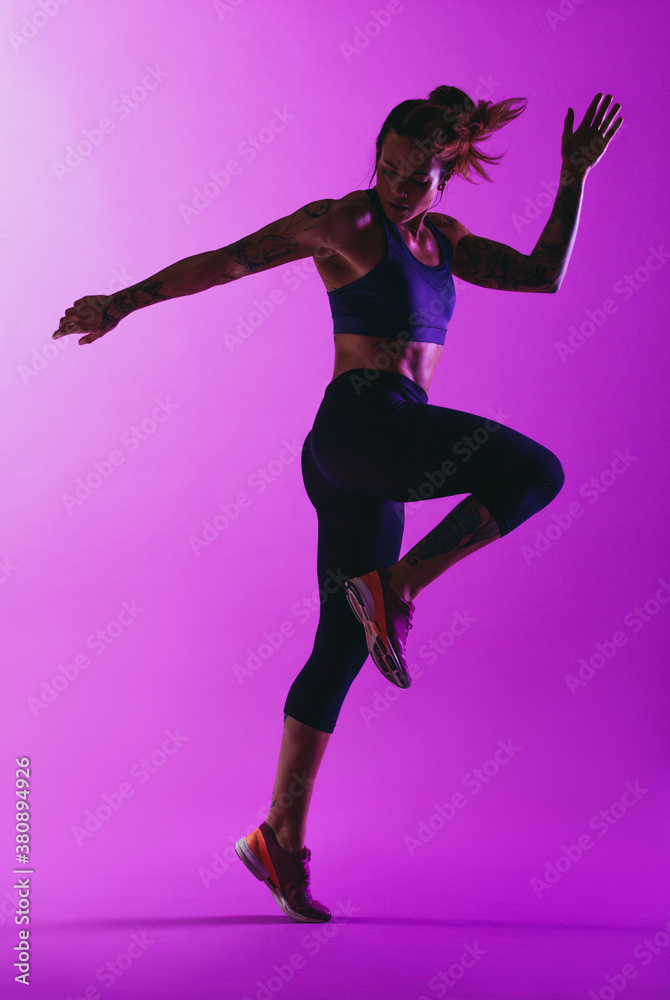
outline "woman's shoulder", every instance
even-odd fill
[[[362,189],[358,190],[353,190],[347,193],[340,198],[338,203],[344,213],[355,219],[370,214],[372,205],[367,189]]]
[[[426,216],[448,239],[452,246],[454,253],[462,237],[468,234],[469,230],[458,220],[451,216],[437,212],[429,212]]]

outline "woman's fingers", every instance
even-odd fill
[[[67,316],[62,317],[57,330],[52,335],[52,339],[58,339],[62,336],[74,333],[78,333],[81,332],[76,321]]]
[[[84,297],[76,300],[73,306],[67,308],[64,315],[61,319],[58,328],[52,335],[52,339],[58,339],[64,335],[89,333],[79,343],[89,343],[103,335],[108,329],[112,329],[119,321],[108,316],[105,311],[109,304],[110,297],[106,295],[94,295]]]
[[[598,133],[601,133],[606,146],[623,122],[623,117],[619,116],[614,122],[615,117],[621,108],[621,104],[617,102],[608,109],[612,96],[607,94],[594,120],[592,128]]]
[[[65,317],[62,317],[57,330],[52,335],[52,339],[57,339],[69,333],[77,332],[74,329],[74,323],[67,321]]]
[[[613,95],[609,94],[604,96],[604,98],[597,111],[593,121],[593,126],[600,129],[601,122],[607,108]]]
[[[593,120],[592,127],[600,131],[606,132],[622,105],[617,102],[608,110],[612,95],[608,93],[604,98]],[[592,116],[591,110],[602,95],[597,95],[587,112],[586,120],[588,121]],[[615,128],[618,128],[623,118],[621,120]]]
[[[570,108],[566,117],[561,146],[561,155],[571,168],[585,175],[598,161],[623,122],[623,116],[615,117],[621,109],[621,103],[611,105],[612,95],[597,93],[591,102],[579,126],[573,131],[574,117]]]
[[[612,108],[607,117],[604,121],[602,127],[603,130],[607,130],[612,122],[612,121],[617,113],[621,108],[621,103],[616,103]],[[619,126],[623,120],[622,117],[619,122],[616,126],[615,131]]]
[[[590,125],[593,120],[598,105],[603,95],[600,93],[596,94],[586,111],[582,121],[582,126]]]
[[[61,336],[73,333],[82,332],[79,329],[80,318],[77,307],[77,302],[74,306],[68,307],[60,321],[57,331],[52,335],[52,339],[57,339]]]

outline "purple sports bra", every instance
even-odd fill
[[[387,251],[383,259],[364,276],[328,293],[334,325],[334,333],[349,333],[381,338],[444,344],[447,328],[455,307],[455,289],[451,268],[453,248],[447,237],[426,217],[425,222],[433,233],[441,249],[442,263],[432,266],[421,263],[410,251],[401,236],[397,225],[385,215],[375,188],[366,190],[387,235]]]

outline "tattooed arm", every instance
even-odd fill
[[[54,340],[68,334],[89,332],[78,343],[90,343],[112,329],[130,312],[159,301],[200,292],[218,284],[226,284],[243,276],[309,256],[329,255],[345,239],[349,216],[344,199],[337,201],[327,199],[307,204],[292,214],[270,224],[253,234],[218,250],[206,252],[182,259],[139,283],[111,295],[92,295],[78,300],[65,313],[56,332],[52,336]]]
[[[202,270],[206,275],[207,287],[216,284],[224,284],[241,276],[265,270],[306,257],[330,256],[345,240],[353,216],[345,199],[338,200],[325,199],[307,204],[292,214],[270,224],[255,233],[212,253],[207,267]]]
[[[527,292],[555,292],[559,288],[564,276],[575,240],[580,211],[584,180],[582,175],[562,170],[560,183],[551,215],[535,247],[528,256],[504,244],[473,235],[462,223],[446,215],[441,215],[442,229],[455,246],[452,264],[453,275],[474,284],[489,288]]]
[[[585,177],[603,155],[609,143],[623,123],[623,116],[615,117],[622,106],[618,102],[610,107],[612,96],[599,93],[594,97],[577,129],[573,133],[574,111],[568,107],[561,142],[561,171],[558,190],[552,212],[536,246],[528,256],[519,253],[508,246],[472,235],[462,224],[447,216],[440,216],[445,231],[455,246],[452,272],[467,281],[487,287],[510,290],[552,293],[558,291],[564,278],[574,243],[579,219]]]

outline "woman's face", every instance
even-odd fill
[[[377,170],[377,179],[376,188],[385,212],[394,222],[406,223],[416,216],[430,210],[437,194],[440,170],[439,163],[429,154],[422,151],[415,141],[391,131],[385,137]]]

